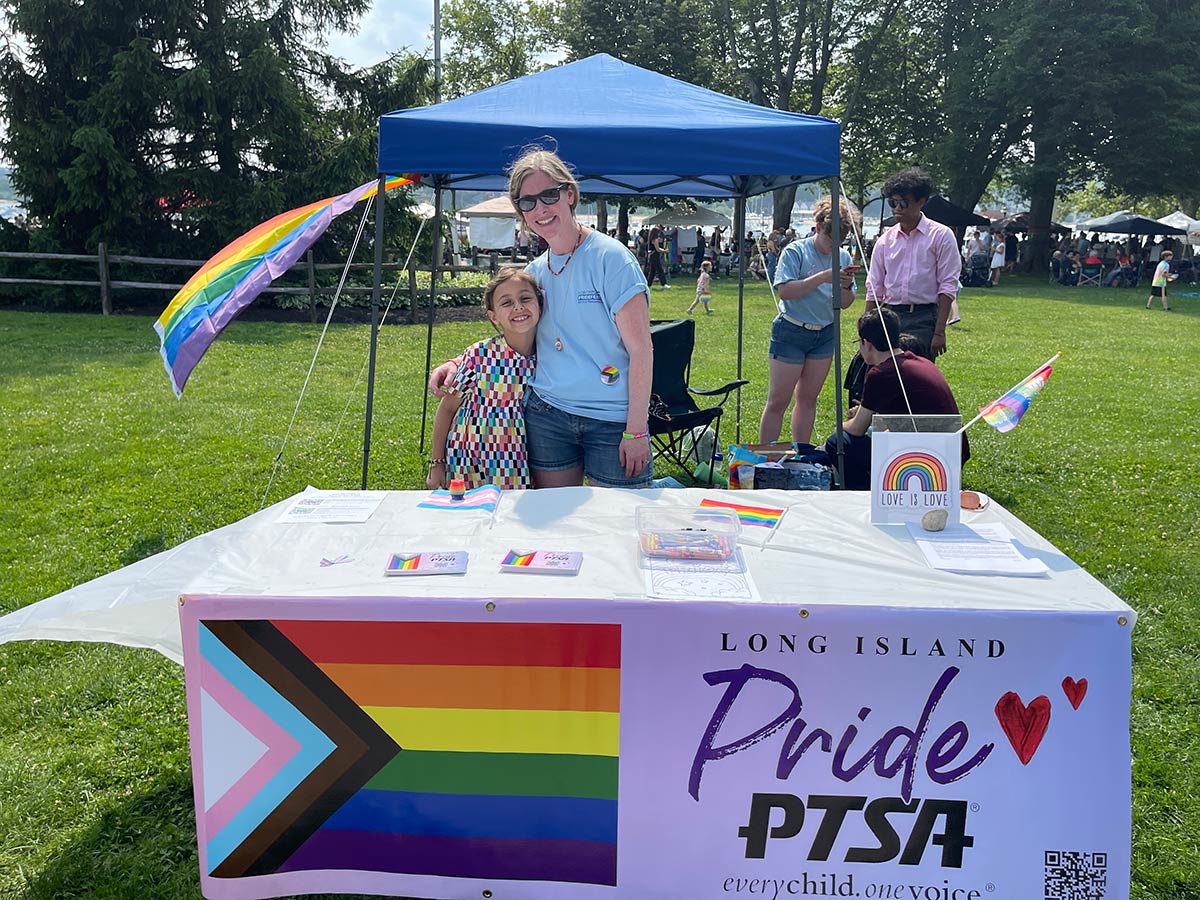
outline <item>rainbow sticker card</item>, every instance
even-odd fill
[[[501,570],[528,573],[575,575],[580,571],[583,556],[582,552],[566,551],[532,551],[510,550],[501,561]]]
[[[385,568],[385,576],[404,576],[461,574],[467,571],[469,555],[467,551],[436,551],[434,552],[402,553],[393,553]]]
[[[904,432],[874,432],[871,439],[872,472],[871,477],[871,524],[920,523],[927,513],[938,509],[946,511],[948,526],[959,522],[961,475],[961,436],[954,433]]]

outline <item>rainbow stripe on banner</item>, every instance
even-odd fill
[[[979,409],[979,413],[986,422],[1002,433],[1010,431],[1016,426],[1029,407],[1032,401],[1048,381],[1052,371],[1052,366],[1047,364],[1032,374],[1023,382],[995,401]]]
[[[924,451],[909,451],[899,455],[889,462],[882,477],[881,489],[887,491],[902,491],[907,489],[911,479],[918,478],[918,490],[929,492],[943,492],[947,490],[948,481],[944,465],[938,457]]]
[[[735,511],[742,525],[773,528],[779,524],[785,512],[783,508],[771,508],[725,502],[708,499],[704,499],[700,503],[701,507],[712,507],[728,509]]]
[[[200,620],[202,713],[207,873],[216,878],[327,870],[616,885],[621,627],[607,624]],[[233,780],[237,729],[231,718],[257,739],[246,775]],[[209,756],[225,758],[209,772]]]
[[[255,227],[226,246],[200,268],[169,303],[154,325],[160,339],[160,351],[175,394],[180,397],[191,372],[224,328],[273,281],[288,270],[324,232],[335,218],[377,193],[378,182],[373,180],[339,196],[317,201],[281,214]],[[387,178],[386,190],[415,183],[417,176]]]
[[[522,554],[510,550],[506,555],[501,564],[504,566],[512,566],[525,567],[531,564],[537,552],[533,552]]]

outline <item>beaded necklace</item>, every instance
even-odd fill
[[[584,231],[582,226],[577,225],[578,235],[574,246],[558,271],[555,271],[551,263],[551,250],[547,249],[547,267],[551,275],[558,276],[564,272],[581,244],[584,236]]]

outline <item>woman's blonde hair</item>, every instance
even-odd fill
[[[518,216],[519,227],[523,231],[527,231],[524,217],[517,208],[516,204],[523,181],[535,172],[541,172],[557,183],[569,185],[573,188],[573,195],[569,205],[573,214],[579,200],[579,186],[568,166],[557,154],[538,145],[530,145],[524,149],[520,157],[514,161],[509,169],[509,197]]]
[[[521,267],[513,266],[507,266],[500,269],[498,273],[491,279],[484,289],[483,296],[483,304],[485,311],[494,312],[494,295],[500,286],[514,279],[524,281],[531,286],[537,298],[539,309],[543,308],[544,300],[543,293],[534,276]]]
[[[814,221],[819,226],[830,216],[832,209],[832,199],[828,197],[823,197],[816,202],[813,209]],[[839,206],[840,218],[842,225],[841,230],[843,238],[850,232],[845,223],[849,220],[852,214],[845,200],[839,199]],[[861,215],[855,211],[853,215],[855,228],[861,230]]]

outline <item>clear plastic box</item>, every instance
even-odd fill
[[[741,528],[736,512],[732,510],[708,507],[694,508],[670,508],[645,505],[637,507],[636,522],[642,552],[647,556],[680,559],[707,560],[726,560],[733,554]]]

